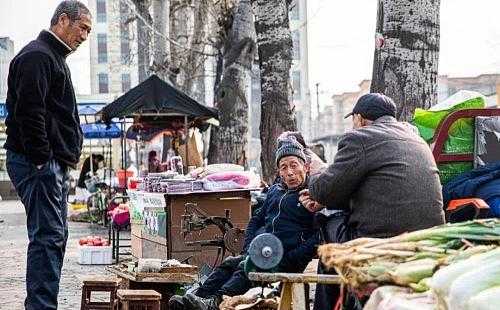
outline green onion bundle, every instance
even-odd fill
[[[489,251],[496,247],[500,241],[500,221],[496,219],[485,219],[438,226],[431,228],[407,233],[391,238],[360,238],[341,244],[327,244],[319,247],[318,252],[322,262],[329,269],[335,269],[345,283],[355,289],[362,289],[370,285],[394,284],[411,287],[417,291],[423,291],[428,289],[428,278],[432,276],[436,270],[445,265],[468,258],[473,255]]]

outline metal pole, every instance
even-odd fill
[[[185,129],[186,135],[185,148],[186,160],[185,167],[184,171],[188,171],[189,163],[188,145],[189,137],[188,120],[187,115],[184,116]]]
[[[316,125],[316,135],[320,134],[319,133],[319,117],[320,113],[319,96],[319,83],[315,83],[316,87],[317,107]]]
[[[91,176],[94,176],[93,166],[93,162],[92,145],[92,139],[89,139],[90,147],[89,146],[90,154],[90,168]]]
[[[112,168],[113,170],[112,161],[112,140],[113,139],[109,138],[109,183],[111,188],[112,178]]]
[[[121,142],[121,168],[124,169],[125,169],[125,164],[124,147],[124,142],[125,136],[124,138],[125,133],[124,126],[124,119],[122,119],[121,125],[120,125],[122,130],[121,139],[120,144]]]

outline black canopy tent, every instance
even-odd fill
[[[102,121],[110,123],[113,118],[118,118],[140,116],[187,116],[190,121],[196,119],[206,120],[212,118],[218,119],[218,113],[217,109],[207,107],[199,103],[181,91],[163,81],[157,75],[153,75],[132,89],[103,108],[100,112]]]
[[[206,107],[176,88],[160,79],[157,75],[153,75],[103,108],[99,113],[101,120],[107,124],[111,123],[113,118],[133,118],[135,123],[147,123],[168,126],[172,119],[183,118],[186,135],[188,136],[189,123],[192,126],[201,126],[202,123],[210,119],[218,119],[218,110],[214,108]],[[188,144],[186,139],[186,160],[188,157]]]

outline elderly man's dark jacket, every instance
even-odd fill
[[[283,271],[292,272],[302,272],[307,265],[316,254],[316,248],[319,243],[319,230],[314,228],[313,220],[314,214],[306,209],[299,201],[299,191],[304,188],[292,189],[288,189],[282,182],[272,185],[268,192],[266,200],[257,214],[252,217],[247,227],[245,234],[245,252],[254,237],[263,232],[271,233],[280,239],[283,245],[285,253],[280,265]]]
[[[346,133],[340,141],[334,162],[324,173],[310,177],[309,189],[311,197],[323,205],[346,209],[350,213],[348,224],[356,236],[385,237],[438,225],[444,222],[441,187],[436,164],[429,147],[416,133],[410,124],[399,122],[391,116],[385,116],[375,120],[371,125]]]
[[[83,138],[80,126],[75,95],[69,70],[65,58],[72,51],[48,31],[42,31],[36,40],[31,41],[15,56],[10,65],[8,81],[8,91],[6,103],[8,114],[6,119],[7,131],[7,138],[4,148],[25,155],[34,165],[46,164],[52,158],[65,165],[75,167],[80,157]]]

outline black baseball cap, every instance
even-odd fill
[[[391,116],[396,117],[396,106],[393,100],[387,96],[380,93],[370,93],[364,95],[360,97],[354,107],[352,112],[348,113],[344,118],[348,118],[350,116],[354,114],[360,114],[364,118],[370,120],[375,120],[380,117],[387,115]]]

